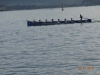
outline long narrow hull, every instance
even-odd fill
[[[49,25],[53,25],[64,24],[68,24],[81,23],[91,23],[92,22],[91,19],[86,19],[88,20],[81,20],[83,21],[79,20],[67,21],[55,21],[51,22],[53,21],[47,22],[37,22],[35,21],[36,22],[28,21],[27,22],[27,26],[40,26]]]

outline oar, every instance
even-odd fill
[[[83,16],[83,19],[88,19],[90,18],[84,18]],[[90,19],[92,20],[95,18]]]

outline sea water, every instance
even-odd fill
[[[27,27],[27,21],[25,20],[31,20],[31,21],[35,20],[37,21],[41,19],[41,21],[45,21],[46,19],[51,22],[51,19],[58,20],[58,19],[63,20],[66,18],[68,21],[71,18],[78,20],[80,19],[79,14],[83,15],[84,19],[91,18],[89,19],[96,20],[100,20],[100,12],[99,10],[100,6],[90,6],[88,7],[76,7],[64,8],[64,11],[61,11],[61,8],[40,9],[33,10],[29,10],[9,11],[4,11],[0,12],[0,75],[100,75],[100,23],[93,23],[73,24],[69,24],[55,25],[45,26]]]

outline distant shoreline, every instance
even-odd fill
[[[31,7],[35,5],[30,5],[32,6],[28,5],[29,6],[23,5],[19,5],[21,6],[16,5],[14,6],[6,6],[6,9],[4,10],[0,10],[0,12],[5,11],[11,11],[24,10],[29,10],[42,9],[48,9],[61,8],[61,6],[39,6]],[[69,7],[67,8],[72,7],[82,7],[95,6],[100,6],[100,5],[71,5],[69,6],[64,6],[64,8],[66,8]],[[25,6],[27,7],[22,7]]]

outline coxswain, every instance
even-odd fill
[[[80,19],[82,22],[83,17],[80,13]]]

